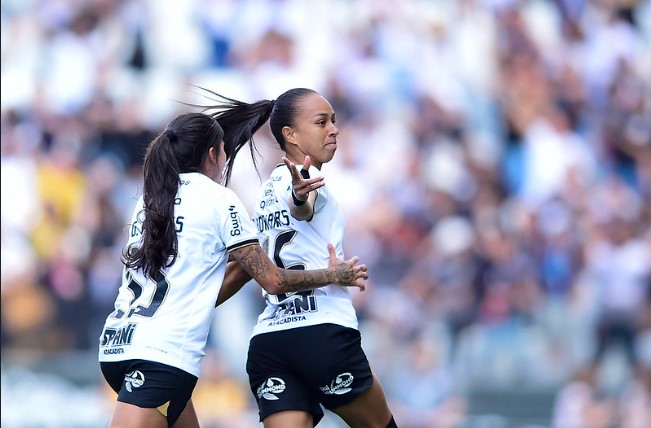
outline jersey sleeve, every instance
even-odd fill
[[[242,202],[236,194],[231,190],[227,188],[224,201],[221,205],[219,213],[221,220],[220,228],[222,238],[226,246],[227,252],[247,245],[259,243],[255,226]]]

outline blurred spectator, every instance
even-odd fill
[[[467,402],[455,385],[454,379],[447,359],[440,344],[436,342],[435,338],[423,335],[414,339],[410,344],[403,361],[400,362],[399,369],[392,374],[391,389],[389,393],[394,397],[392,401],[396,419],[400,421],[400,426],[407,428],[451,428],[459,426],[466,416],[467,408]]]
[[[1,193],[2,234],[1,335],[3,351],[84,352],[94,349],[99,333],[97,314],[107,312],[117,291],[123,228],[141,188],[141,161],[146,145],[169,116],[187,108],[176,101],[194,102],[192,85],[228,88],[234,98],[265,98],[289,87],[310,86],[331,100],[337,113],[341,151],[330,166],[328,185],[340,201],[348,222],[345,253],[359,255],[371,274],[368,291],[355,297],[368,348],[391,399],[405,400],[404,420],[415,420],[424,406],[462,387],[494,386],[556,388],[559,422],[574,423],[580,408],[591,409],[593,427],[610,421],[631,428],[645,424],[645,378],[650,359],[651,171],[651,2],[638,0],[395,2],[384,0],[277,0],[158,2],[152,0],[6,1],[2,3]],[[247,338],[235,339],[253,322],[260,296],[253,283],[226,315],[232,339],[213,343],[229,364],[219,365],[218,382],[243,375],[236,358]],[[232,185],[252,210],[256,180],[280,160],[265,129],[258,137],[260,175],[249,165],[237,166]],[[575,369],[589,361],[603,368],[612,352],[627,357],[607,400],[596,376]],[[431,377],[434,388],[416,398],[389,374]],[[236,424],[236,416],[226,422],[205,409],[211,424]],[[248,422],[250,402],[232,403]],[[433,334],[426,326],[441,325],[445,334]],[[474,403],[467,401],[467,416],[472,417]]]
[[[608,428],[616,424],[616,402],[611,398],[603,395],[600,389],[596,371],[591,366],[586,366],[579,369],[572,379],[558,391],[553,412],[553,428]]]
[[[192,399],[196,410],[201,416],[200,423],[202,427],[217,428],[244,428],[252,426],[258,419],[256,412],[250,412],[250,418],[242,418],[254,404],[248,387],[241,379],[232,375],[232,370],[228,365],[217,349],[209,349],[202,362],[202,374],[194,391]]]
[[[611,218],[605,220],[603,239],[593,244],[587,256],[587,270],[598,290],[598,299],[597,339],[594,363],[599,364],[611,346],[619,344],[633,370],[638,368],[637,341],[641,327],[642,316],[648,308],[645,303],[649,277],[651,276],[651,247],[639,237],[635,223],[614,213]]]
[[[638,376],[630,379],[619,400],[619,423],[622,428],[642,428],[651,425],[651,367],[648,366],[639,372]]]

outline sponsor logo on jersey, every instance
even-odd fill
[[[256,392],[259,399],[263,398],[267,400],[277,400],[279,399],[277,395],[285,391],[286,388],[285,383],[281,378],[275,377],[270,377],[264,382],[259,386]]]
[[[337,395],[341,395],[349,392],[353,388],[350,388],[354,379],[353,375],[349,372],[345,372],[336,376],[336,378],[328,385],[320,387],[320,390],[325,394],[330,395],[334,394]]]
[[[138,388],[142,386],[145,382],[145,378],[143,374],[139,370],[135,370],[125,375],[124,381],[127,391],[132,392],[133,388]]]
[[[307,312],[308,313],[315,312],[318,310],[316,298],[313,294],[307,294],[314,292],[311,290],[304,292],[300,292],[291,296],[291,299],[287,299],[278,304],[279,310],[279,316],[296,315],[300,315]]]
[[[235,206],[231,205],[230,207],[229,205],[229,213],[231,221],[232,229],[230,232],[231,237],[232,236],[238,236],[242,234],[241,223],[240,218]]]
[[[260,209],[265,209],[265,208],[274,204],[278,202],[278,200],[273,189],[273,185],[269,185],[264,191],[264,195],[259,204]]]
[[[133,337],[136,327],[136,323],[130,323],[124,327],[116,329],[114,328],[107,328],[103,331],[100,344],[100,347],[109,348],[104,350],[103,354],[118,354],[123,353],[121,347],[132,344]],[[120,348],[118,349],[110,349],[112,348]]]
[[[286,317],[273,321],[272,321],[267,325],[270,326],[280,325],[282,324],[295,322],[307,320],[305,316],[286,316]]]

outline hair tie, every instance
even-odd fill
[[[270,100],[269,103],[268,112],[269,110],[270,114],[273,109],[276,102],[276,100]]]
[[[171,143],[172,142],[176,141],[176,135],[173,130],[169,129],[167,129],[162,133],[165,134],[167,136]]]

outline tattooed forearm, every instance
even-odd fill
[[[324,280],[326,277],[322,272],[318,272],[311,271],[307,272],[299,270],[287,270],[281,269],[279,272],[279,276],[281,292],[286,293],[291,292],[302,291],[308,289],[312,289],[324,285]],[[320,276],[321,281],[317,280],[316,276]]]
[[[316,288],[330,284],[336,284],[351,283],[355,281],[355,277],[352,266],[342,263],[340,263],[331,268],[312,271],[288,270],[280,270],[280,284],[283,292],[293,292]]]
[[[331,284],[346,285],[354,285],[357,278],[353,265],[344,262],[325,269],[309,270],[293,270],[277,268],[269,258],[260,245],[249,245],[230,252],[233,256],[249,275],[254,279],[270,294],[287,293],[313,289]]]

